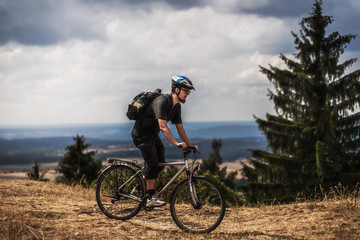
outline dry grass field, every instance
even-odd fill
[[[254,207],[229,208],[222,223],[216,230],[209,234],[197,235],[184,233],[173,223],[168,206],[148,212],[142,211],[132,219],[124,222],[109,219],[100,212],[96,204],[94,190],[84,189],[78,186],[68,186],[51,182],[42,182],[19,179],[0,179],[0,239],[152,239],[302,239],[360,239],[360,199],[358,194],[348,194],[344,193],[321,201],[308,201],[285,205],[277,205],[269,206],[261,205]]]

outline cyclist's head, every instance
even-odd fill
[[[178,89],[184,88],[188,88],[190,91],[191,89],[195,90],[192,83],[190,79],[184,76],[178,75],[172,77],[172,93],[174,93],[176,88],[180,88]]]
[[[192,83],[190,79],[184,76],[178,75],[172,77],[172,93],[174,93],[178,96],[177,97],[181,103],[185,103],[187,95],[189,94],[191,89],[195,90]],[[188,94],[185,96],[180,97],[179,93],[182,90]],[[178,91],[175,90],[178,89]]]

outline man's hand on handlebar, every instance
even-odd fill
[[[197,153],[199,151],[199,147],[196,145],[193,146],[196,150]]]
[[[177,148],[186,149],[187,148],[187,144],[184,142],[180,143],[179,142],[177,146],[179,147]]]
[[[198,153],[199,149],[197,145],[191,146],[186,146],[188,145],[184,142],[180,143],[179,142],[177,146],[182,149],[183,149],[183,150],[187,148],[191,148],[195,150],[196,153],[197,151]]]

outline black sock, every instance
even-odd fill
[[[150,189],[152,190],[148,190],[148,194],[150,198],[155,194],[155,189]]]

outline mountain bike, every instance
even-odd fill
[[[211,180],[203,176],[194,175],[199,168],[199,164],[196,164],[197,158],[189,160],[187,156],[191,153],[196,153],[196,148],[189,148],[183,149],[183,160],[157,164],[160,166],[180,166],[180,170],[166,183],[156,195],[159,196],[178,178],[186,173],[186,177],[177,184],[170,195],[170,209],[172,218],[178,227],[186,232],[197,233],[209,233],[218,227],[224,217],[226,205],[224,197],[218,186]],[[97,180],[96,193],[96,200],[101,211],[109,218],[121,220],[128,220],[135,216],[142,208],[147,211],[154,210],[145,206],[149,197],[146,193],[146,184],[144,178],[144,167],[139,165],[136,160],[132,161],[115,158],[111,158],[107,161],[112,164],[101,172]]]

